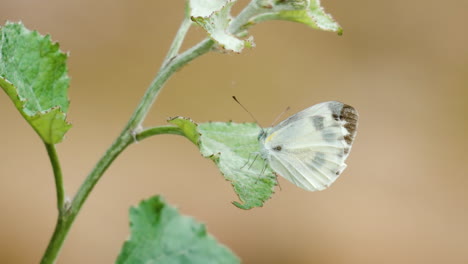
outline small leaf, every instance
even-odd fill
[[[268,0],[256,0],[261,4],[260,6],[264,9],[251,19],[252,24],[270,20],[284,20],[301,23],[313,28],[326,31],[337,32],[340,36],[343,31],[337,22],[333,19],[331,15],[326,13],[320,4],[320,0],[289,0],[284,1]]]
[[[298,21],[307,25],[311,27],[327,31],[337,32],[339,36],[343,34],[343,30],[340,25],[333,19],[331,15],[326,13],[320,3],[320,0],[311,0],[309,8],[309,14],[310,20]]]
[[[20,23],[8,23],[0,29],[0,85],[10,98],[21,114],[45,142],[51,144],[59,143],[71,126],[65,119],[69,104],[67,93],[69,82],[66,63],[67,55],[61,52],[57,43],[53,44],[48,36],[42,36],[38,32],[28,30]]]
[[[189,119],[179,117],[169,120],[169,122],[178,126],[183,130],[186,136],[200,148],[200,151],[204,157],[212,159],[219,168],[224,177],[231,182],[241,202],[233,202],[234,205],[242,209],[249,209],[262,206],[265,201],[271,197],[274,192],[274,188],[277,184],[276,177],[274,173],[260,155],[260,144],[258,138],[261,129],[257,124],[251,123],[238,124],[230,122],[228,123],[216,122],[204,123],[196,125]],[[197,138],[196,141],[191,138]]]
[[[160,196],[156,196],[141,202],[138,207],[130,209],[130,219],[131,235],[129,240],[125,242],[116,263],[119,264],[159,263],[172,264],[195,264],[222,263],[229,264],[240,263],[240,261],[230,250],[215,240],[215,238],[208,234],[204,225],[197,222],[193,219],[189,217],[180,215],[177,209],[170,207]]]
[[[228,31],[229,26],[232,19],[230,12],[231,8],[236,1],[237,0],[215,0],[211,1],[195,0],[190,0],[191,12],[191,16],[192,20],[203,28],[218,45],[224,49],[240,53],[245,46],[253,46],[251,39],[243,40],[236,37]]]

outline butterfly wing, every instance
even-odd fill
[[[273,170],[300,187],[310,191],[322,190],[326,188],[336,180],[346,166],[345,161],[350,151],[356,132],[358,117],[356,110],[351,106],[334,101],[314,105],[290,117],[268,131],[263,143],[265,155]]]
[[[336,178],[334,175],[330,175],[321,169],[314,166],[309,166],[305,163],[289,155],[279,154],[281,155],[271,155],[270,160],[270,164],[273,169],[279,174],[296,185],[304,189],[311,191],[322,190],[328,187]]]

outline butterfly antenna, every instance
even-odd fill
[[[263,129],[260,124],[250,111],[240,103],[238,99],[234,96],[231,97],[250,115],[257,125],[259,125],[263,132]]]
[[[290,110],[290,109],[289,105],[283,112],[278,115],[276,119],[272,122],[271,126],[273,126],[286,112]]]

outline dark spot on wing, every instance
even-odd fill
[[[354,139],[356,132],[358,119],[358,115],[356,110],[352,107],[348,105],[344,104],[342,109],[341,112],[341,120],[345,121],[347,123],[344,125],[345,129],[349,132],[349,134],[345,136],[345,141],[350,145],[351,145]]]
[[[352,106],[338,102],[332,102],[329,104],[329,108],[332,112],[332,116],[335,120],[339,120],[344,121],[343,127],[347,130],[348,134],[344,136],[345,141],[350,145],[351,145],[354,139],[356,133],[358,120],[358,114],[356,110]]]
[[[322,134],[323,139],[328,142],[334,142],[336,139],[337,135],[334,133],[328,130],[324,130]]]
[[[333,112],[332,116],[335,121],[339,121],[340,119],[339,115],[338,115],[334,113]]]
[[[344,138],[347,144],[350,145],[351,145],[353,141],[353,136],[351,134],[347,134],[349,135],[344,136]]]
[[[282,149],[283,148],[279,145],[275,147],[272,149],[276,151],[281,151]]]
[[[322,116],[312,116],[311,118],[314,126],[317,131],[322,130],[324,127],[324,117]]]
[[[317,152],[314,157],[312,161],[313,165],[317,168],[319,168],[323,166],[326,162],[325,155],[325,153],[321,152]]]

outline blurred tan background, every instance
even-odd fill
[[[280,178],[282,188],[261,208],[243,212],[229,203],[238,198],[211,161],[203,159],[193,145],[182,137],[166,135],[155,137],[130,147],[110,168],[89,198],[70,233],[58,263],[113,263],[124,241],[129,235],[128,208],[145,198],[159,193],[186,214],[206,223],[210,232],[249,263],[468,263],[468,142],[466,138],[468,130],[468,37],[466,33],[468,2],[463,0],[437,1],[349,1],[323,0],[326,11],[332,14],[345,29],[343,36],[312,30],[303,25],[286,22],[269,22],[254,27],[251,32],[258,46],[239,55],[210,53],[189,64],[169,81],[147,119],[145,126],[165,124],[166,117],[181,115],[202,123],[210,120],[243,122],[252,120],[230,97],[235,94],[265,127],[289,105],[291,114],[316,103],[328,100],[339,100],[354,106],[360,113],[359,131],[346,171],[330,190],[314,193],[306,192]],[[71,78],[69,119],[74,125],[58,148],[64,172],[67,191],[72,195],[96,161],[120,131],[158,69],[182,18],[183,1],[115,1],[1,0],[0,5],[0,20],[23,21],[28,28],[51,34],[53,40],[60,42],[63,51],[70,51],[69,72]],[[0,121],[3,125],[0,134],[0,263],[38,263],[54,228],[56,216],[54,183],[47,155],[40,141],[2,92],[0,96]],[[204,37],[201,29],[192,29],[186,47]]]

